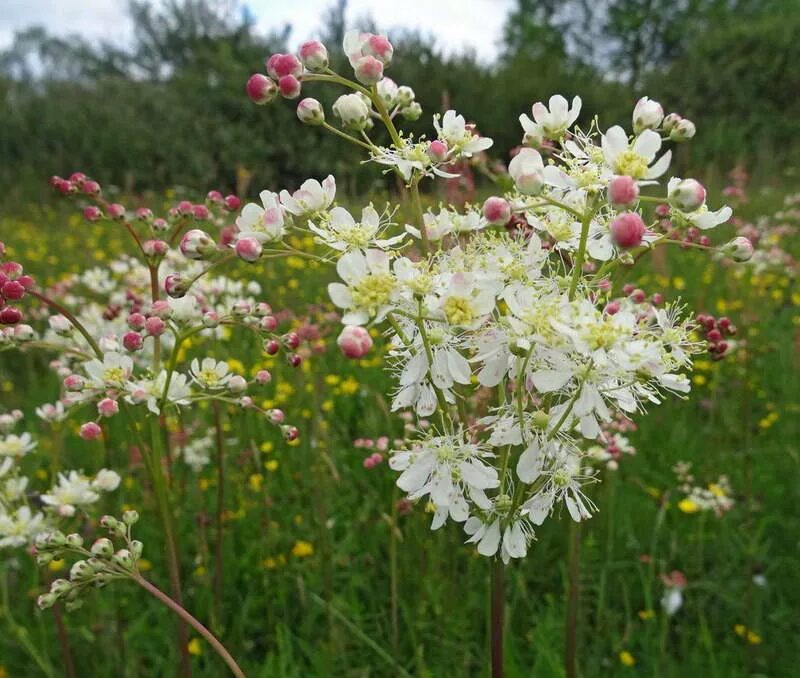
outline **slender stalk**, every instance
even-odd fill
[[[504,565],[500,558],[494,557],[491,564],[491,678],[503,678],[504,673]]]
[[[165,538],[167,562],[172,596],[179,606],[182,602],[180,569],[177,544],[175,536],[172,508],[161,462],[163,448],[158,418],[151,417],[151,447],[148,462],[148,467],[153,483]],[[188,630],[184,621],[178,623],[178,638],[181,660],[181,674],[185,676],[191,676],[191,662],[188,650]]]
[[[564,658],[565,674],[567,678],[577,678],[577,630],[580,581],[580,563],[581,529],[580,523],[570,520],[569,537],[568,576],[568,591],[565,636],[565,653]]]
[[[581,222],[581,231],[578,250],[575,257],[569,291],[569,300],[574,299],[579,279],[581,275],[586,252],[589,228],[594,213],[591,209],[584,216]]]
[[[226,664],[233,675],[239,678],[245,678],[245,674],[221,642],[199,621],[178,603],[164,593],[151,583],[136,573],[132,577],[134,581],[175,613],[182,621],[184,626],[188,623],[203,637]]]
[[[222,627],[223,575],[224,571],[223,564],[223,548],[224,528],[223,524],[224,510],[224,481],[225,483],[222,419],[219,401],[213,401],[217,469],[216,526],[215,560],[214,571],[214,603],[216,622]]]
[[[29,293],[66,318],[81,334],[86,340],[92,350],[98,358],[102,358],[102,352],[97,343],[91,335],[86,329],[69,310],[57,302],[34,290],[29,290]]]
[[[69,678],[76,678],[76,673],[68,636],[61,612],[60,605],[53,606],[53,616],[54,616],[64,669],[65,675]]]
[[[322,122],[322,127],[332,133],[371,152],[373,147],[362,141],[334,127],[326,122]]]
[[[424,215],[419,188],[419,177],[411,182],[410,187],[410,191],[416,212],[417,212],[418,224],[420,232],[422,249],[424,254],[427,254],[430,246],[427,231],[424,220]]]

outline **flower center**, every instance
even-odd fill
[[[636,179],[642,179],[647,175],[648,167],[648,162],[644,157],[631,150],[627,150],[620,154],[616,159],[614,165],[615,172],[619,175],[626,175]]]
[[[444,313],[449,323],[453,325],[466,325],[473,321],[477,315],[470,300],[463,297],[448,297],[444,303],[443,308]]]
[[[351,293],[356,306],[367,310],[371,313],[375,313],[379,307],[384,305],[388,302],[396,284],[395,278],[390,273],[380,273],[368,275],[363,278],[352,288]]]

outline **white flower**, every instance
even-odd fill
[[[45,403],[41,406],[36,408],[35,412],[42,420],[53,423],[63,421],[66,417],[66,413],[63,402],[58,401],[54,404]]]
[[[115,471],[103,468],[97,473],[91,484],[93,488],[106,492],[111,492],[117,489],[121,481],[120,476]]]
[[[133,371],[133,359],[129,356],[112,351],[104,354],[103,360],[93,359],[85,363],[84,368],[89,378],[89,385],[94,388],[101,389],[105,388],[122,389]]]
[[[58,478],[58,484],[47,493],[41,496],[41,501],[46,505],[54,508],[59,516],[72,517],[78,507],[96,502],[99,498],[99,494],[93,489],[92,485],[87,477],[73,470],[67,474],[59,473]]]
[[[336,99],[332,107],[333,112],[341,121],[343,126],[358,129],[363,129],[369,119],[370,108],[362,96],[356,93],[342,95]]]
[[[298,217],[315,213],[329,208],[333,202],[336,190],[335,179],[330,174],[322,183],[313,179],[306,180],[297,191],[291,194],[283,189],[280,194],[280,201],[286,211]]]
[[[567,452],[560,455],[551,466],[541,472],[547,479],[540,489],[522,505],[522,509],[534,524],[540,525],[553,509],[554,504],[558,501],[564,502],[571,517],[576,523],[591,517],[592,513],[597,511],[597,506],[581,491],[581,485],[594,480],[591,476],[587,476],[581,472],[580,458],[575,453]]]
[[[494,309],[497,288],[491,280],[481,280],[473,273],[456,272],[442,277],[441,282],[442,290],[432,304],[432,311],[441,316],[452,326],[474,329],[478,327]]]
[[[501,530],[501,517],[494,517],[485,522],[473,515],[464,523],[464,530],[470,536],[466,543],[476,543],[478,553],[487,557],[492,557],[500,550],[502,560],[506,564],[513,558],[522,558],[527,555],[528,545],[534,536],[532,527],[527,519],[519,518],[512,520],[505,528]]]
[[[667,615],[670,616],[674,615],[682,607],[683,603],[682,587],[675,586],[666,588],[666,589],[661,599],[661,605]]]
[[[200,320],[202,317],[202,310],[195,295],[191,294],[187,294],[181,298],[168,298],[167,301],[172,312],[171,318],[177,322],[184,323],[188,323]]]
[[[642,97],[638,101],[633,111],[632,120],[634,132],[637,134],[645,129],[655,130],[660,126],[664,116],[664,112],[662,106],[657,102],[646,97]]]
[[[33,541],[45,529],[44,518],[42,512],[33,513],[27,505],[22,505],[13,513],[6,513],[0,512],[0,548],[11,548],[23,546]]]
[[[204,438],[196,438],[190,441],[180,449],[185,463],[194,471],[198,472],[211,462],[211,450],[213,446],[213,439],[209,437]]]
[[[441,120],[438,115],[434,116],[433,123],[439,139],[446,142],[449,148],[457,154],[469,157],[491,147],[493,143],[492,139],[475,135],[467,128],[465,118],[452,110],[447,110]]]
[[[212,390],[217,390],[224,389],[233,375],[229,371],[230,369],[227,363],[222,361],[217,362],[214,358],[206,357],[200,362],[197,358],[193,359],[190,368],[190,372],[193,379],[201,388]]]
[[[238,229],[237,238],[251,237],[262,243],[269,241],[280,240],[285,234],[283,209],[278,201],[278,196],[273,192],[265,190],[259,194],[262,203],[261,207],[253,202],[245,205],[236,221],[236,225]]]
[[[602,137],[601,144],[606,164],[614,174],[629,176],[636,180],[649,180],[658,178],[668,169],[671,159],[671,151],[667,151],[655,162],[655,158],[661,147],[662,140],[659,134],[647,128],[629,144],[628,136],[621,126],[612,126]]]
[[[379,213],[370,204],[363,209],[360,222],[356,222],[352,215],[346,209],[337,206],[331,209],[326,219],[322,219],[318,225],[308,221],[309,229],[317,235],[317,240],[335,250],[342,252],[354,250],[364,250],[370,247],[376,247],[380,249],[388,249],[402,242],[404,234],[384,239],[375,238],[386,226],[381,226]]]
[[[553,95],[549,100],[549,109],[542,102],[536,102],[532,107],[532,112],[535,122],[523,113],[519,119],[522,126],[527,135],[534,139],[545,137],[556,140],[561,138],[577,119],[580,113],[582,104],[581,99],[577,96],[573,98],[571,107],[562,95]]]
[[[26,432],[20,435],[10,434],[0,440],[0,456],[5,457],[13,457],[18,458],[22,457],[35,448],[37,443],[33,441],[30,434]]]
[[[154,414],[161,414],[159,405],[163,398],[165,405],[171,404],[178,405],[189,405],[191,392],[186,375],[173,371],[166,395],[164,393],[167,377],[167,371],[163,369],[155,379],[147,379],[136,382],[129,382],[126,386],[128,393],[124,399],[133,404],[146,403],[148,410]]]
[[[358,250],[351,251],[342,256],[337,263],[336,269],[340,277],[346,284],[332,282],[328,287],[329,295],[333,303],[346,311],[341,322],[346,325],[363,325],[373,317],[380,321],[389,310],[398,293],[398,280],[390,271],[390,256],[381,250],[369,249],[365,253]]]
[[[415,500],[428,495],[436,509],[431,529],[437,529],[443,525],[449,515],[455,522],[464,522],[469,516],[467,497],[480,508],[488,509],[491,505],[484,490],[499,487],[498,471],[482,460],[495,455],[477,444],[465,442],[463,432],[455,435],[432,437],[419,442],[412,451],[395,452],[388,463],[393,470],[402,472],[397,481],[397,486],[409,494],[409,499]]]

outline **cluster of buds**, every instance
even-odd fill
[[[45,565],[56,559],[61,559],[70,553],[81,557],[70,566],[69,579],[58,578],[52,581],[49,592],[38,596],[37,603],[42,610],[51,607],[59,600],[63,601],[68,612],[78,608],[83,604],[82,596],[89,588],[100,588],[117,579],[135,578],[139,576],[137,563],[143,552],[143,543],[132,538],[131,529],[139,517],[136,511],[129,510],[124,513],[121,520],[108,515],[102,518],[99,524],[108,530],[110,537],[99,538],[87,549],[81,536],[76,533],[65,535],[59,531],[46,532],[38,536],[35,542],[36,559],[38,564]],[[122,546],[118,547],[113,540],[122,541]]]
[[[23,339],[33,334],[33,330],[28,326],[19,324],[23,318],[22,312],[13,305],[24,297],[27,291],[34,286],[34,281],[31,276],[24,274],[23,266],[15,261],[0,262],[0,325],[7,326],[17,326],[10,330],[16,338]],[[6,249],[4,243],[0,242],[0,258],[5,256]],[[3,335],[9,330],[4,329]]]
[[[375,450],[363,458],[362,464],[365,469],[370,469],[374,468],[383,462],[385,457],[384,454],[390,449],[390,445],[398,446],[403,444],[402,440],[396,439],[392,442],[388,436],[381,436],[376,439],[368,438],[358,438],[352,443],[356,449]]]
[[[727,354],[731,347],[731,343],[729,339],[737,334],[737,327],[731,323],[730,319],[726,317],[715,318],[712,314],[697,314],[696,319],[698,326],[698,331],[702,332],[708,344],[708,350],[714,360],[722,359]]]

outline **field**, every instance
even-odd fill
[[[800,297],[795,268],[721,265],[699,252],[667,248],[649,269],[633,267],[626,281],[705,313],[729,317],[739,330],[723,360],[696,358],[691,400],[673,399],[652,410],[627,437],[636,454],[622,454],[618,464],[600,463],[602,481],[588,490],[601,510],[594,519],[576,526],[563,511],[538,529],[528,557],[506,568],[506,671],[509,676],[561,676],[571,565],[577,573],[577,660],[581,675],[716,676],[788,676],[794,673],[800,647],[798,527],[794,516],[800,497],[797,480],[800,427]],[[228,361],[248,374],[269,368],[274,381],[263,389],[263,408],[280,407],[300,430],[299,440],[287,443],[275,428],[254,417],[232,418],[229,408],[200,404],[186,418],[169,417],[165,422],[176,450],[187,427],[209,441],[209,463],[193,468],[186,455],[168,465],[168,482],[180,500],[174,511],[185,607],[212,628],[250,676],[477,676],[487,672],[490,562],[462,545],[465,534],[453,523],[431,534],[425,502],[405,503],[385,459],[368,469],[363,460],[382,447],[379,438],[403,438],[405,422],[388,408],[389,378],[381,371],[383,343],[376,331],[373,353],[359,361],[344,360],[335,344],[338,322],[330,317],[325,287],[332,274],[295,256],[279,267],[266,261],[247,268],[231,264],[230,276],[259,282],[274,310],[289,309],[282,327],[300,329],[308,357],[297,370],[264,355],[258,342],[238,333],[225,338]],[[90,594],[81,610],[37,611],[34,599],[69,566],[59,559],[37,570],[24,551],[0,560],[0,676],[58,675],[72,661],[74,675],[169,676],[177,662],[174,617],[133,585],[124,582]],[[56,468],[117,469],[123,484],[98,505],[115,514],[133,506],[143,514],[135,535],[146,544],[141,573],[166,590],[167,567],[152,487],[134,431],[118,419],[109,419],[105,443],[81,441],[74,421],[51,425],[37,418],[33,407],[57,399],[60,382],[48,365],[53,354],[34,350],[0,352],[0,406],[25,410],[24,429],[39,437],[32,477],[44,488]],[[86,223],[59,202],[2,216],[2,240],[38,281],[50,284],[87,267],[103,267],[129,246],[123,229],[110,222]],[[797,207],[784,207],[782,195],[755,187],[736,211],[740,219],[790,225],[779,245],[797,254]],[[187,645],[196,676],[224,675],[219,659],[193,634]],[[680,462],[691,463],[692,485],[707,491],[708,507],[691,498],[673,468]],[[209,347],[189,342],[182,358],[203,357]]]

